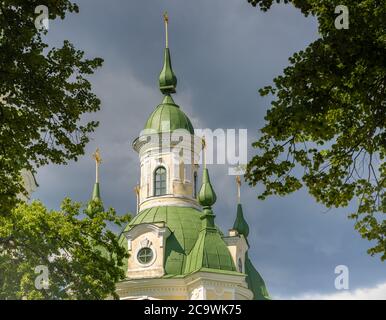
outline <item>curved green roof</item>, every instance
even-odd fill
[[[255,268],[250,260],[248,256],[248,254],[246,254],[245,265],[245,273],[247,274],[246,281],[248,285],[248,288],[252,291],[254,295],[253,299],[256,300],[269,300],[271,299],[267,290],[266,287],[265,283],[263,279],[259,273]]]
[[[233,259],[226,244],[214,224],[214,215],[211,207],[216,201],[216,195],[211,184],[208,169],[204,167],[202,185],[198,197],[198,201],[203,207],[203,212],[201,216],[202,224],[201,231],[194,247],[188,257],[186,269],[186,273],[194,272],[203,269],[213,269],[233,272],[237,272],[234,263]]]
[[[135,216],[125,228],[120,237],[119,242],[123,247],[127,249],[127,241],[123,233],[129,230],[134,226],[144,223],[149,223],[164,222],[172,233],[166,240],[164,265],[165,269],[165,278],[175,277],[181,276],[201,270],[206,271],[235,274],[237,273],[233,260],[227,247],[222,237],[221,231],[216,226],[213,228],[204,227],[203,221],[205,213],[193,208],[188,207],[166,206],[161,206],[143,210]],[[245,263],[245,271],[248,288],[252,290],[255,299],[270,299],[264,281],[255,268],[247,255]],[[128,266],[126,259],[122,268],[126,271]]]
[[[166,206],[161,206],[143,210],[130,222],[129,227],[143,223],[165,222],[172,233],[171,234],[166,241],[165,250],[165,261],[164,263],[166,275],[183,275],[185,272],[185,268],[187,256],[195,245],[201,228],[200,211],[196,209],[188,207]]]
[[[216,228],[204,227],[201,231],[194,247],[191,251],[188,256],[185,272],[186,274],[198,271],[204,268],[227,271],[237,272],[231,255],[225,243]]]
[[[123,247],[128,253],[128,242],[124,234],[124,232],[128,230],[129,225],[127,225],[123,230],[119,236],[118,242],[121,247]],[[123,259],[123,264],[121,267],[121,269],[124,271],[125,275],[128,269],[128,259]]]
[[[166,95],[162,103],[156,107],[156,108],[149,117],[147,121],[144,130],[149,129],[153,130],[157,133],[166,132],[172,132],[177,129],[186,129],[189,133],[194,134],[194,129],[192,124],[190,120],[180,108],[174,102],[170,95]]]
[[[199,270],[191,263],[193,255],[197,257],[199,247],[205,244],[205,249],[206,255],[204,258],[204,263],[201,267],[206,268],[233,271],[235,270],[232,259],[220,232],[217,227],[205,237],[199,236],[202,229],[202,222],[201,220],[202,212],[196,209],[188,207],[166,206],[161,206],[143,210],[136,216],[132,220],[125,229],[126,231],[136,225],[144,223],[149,223],[164,222],[172,233],[166,241],[165,250],[165,259],[164,263],[165,271],[165,277],[183,275]],[[195,254],[189,255],[194,247]]]

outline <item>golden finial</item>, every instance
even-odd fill
[[[167,49],[168,47],[168,24],[169,20],[168,15],[166,10],[163,15],[165,26],[165,45]]]
[[[96,153],[92,153],[94,154],[92,155],[95,161],[96,165],[96,183],[100,182],[99,181],[99,166],[102,161],[100,154],[99,148],[97,148],[95,152]]]
[[[167,11],[165,11],[163,15],[165,23],[168,23],[168,19],[169,20]]]
[[[96,150],[94,154],[93,152],[93,157],[97,164],[100,164],[102,161],[100,154],[100,152],[99,148],[96,148]]]
[[[239,175],[236,176],[237,192],[237,197],[238,203],[240,203],[241,191],[240,193],[241,185],[241,180]]]

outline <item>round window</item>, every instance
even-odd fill
[[[153,258],[154,254],[153,255],[153,250],[147,247],[146,247],[139,250],[137,256],[138,261],[143,264],[147,264],[151,262]]]

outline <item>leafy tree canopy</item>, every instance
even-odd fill
[[[63,18],[69,12],[78,12],[78,7],[67,0],[1,0],[0,5],[0,165],[0,213],[4,213],[15,205],[15,195],[24,190],[20,180],[21,168],[34,171],[36,167],[49,163],[64,164],[71,160],[76,160],[79,155],[83,154],[84,147],[88,140],[88,135],[97,127],[97,122],[92,121],[81,124],[81,118],[83,114],[99,110],[100,101],[92,92],[90,82],[86,79],[103,63],[101,58],[88,59],[84,58],[84,52],[76,49],[69,41],[65,41],[61,48],[49,48],[42,38],[47,31],[35,29],[35,21],[38,17],[34,9],[40,5],[45,5],[48,9],[50,19]]]
[[[128,217],[118,218],[113,210],[104,212],[100,203],[93,203],[90,210],[81,213],[79,204],[64,200],[61,211],[50,211],[37,201],[29,205],[16,196],[25,191],[21,178],[21,172],[25,170],[35,171],[37,167],[50,163],[65,164],[83,154],[85,146],[98,123],[81,121],[82,116],[99,110],[100,102],[93,92],[88,78],[103,63],[101,58],[86,59],[83,51],[77,50],[68,40],[59,48],[50,48],[44,41],[44,35],[47,31],[35,29],[35,21],[39,16],[34,12],[37,6],[45,5],[48,9],[50,21],[57,18],[64,19],[67,13],[78,12],[78,6],[66,0],[0,0],[0,214],[0,299],[76,299],[99,299],[110,295],[114,296],[115,283],[123,277],[122,264],[128,253],[119,246],[117,236],[109,229],[107,224],[120,226]],[[37,288],[35,269],[39,266],[48,267],[49,288]]]
[[[108,296],[117,297],[115,290],[115,283],[124,278],[123,261],[128,258],[128,253],[119,243],[119,238],[108,227],[114,226],[122,228],[123,224],[129,221],[129,216],[118,217],[112,208],[104,213],[102,203],[97,200],[92,201],[90,207],[82,212],[80,204],[64,199],[60,211],[49,211],[40,201],[35,201],[30,204],[22,203],[12,210],[10,216],[0,218],[0,299],[102,299]],[[37,266],[47,267],[48,273],[48,287],[44,288],[44,278],[37,278],[44,273]]]
[[[386,130],[386,6],[383,0],[358,0],[354,1],[334,0],[289,0],[283,2],[290,3],[305,15],[312,15],[318,19],[320,38],[301,51],[289,58],[290,64],[281,74],[273,80],[274,85],[260,89],[260,95],[274,97],[265,118],[266,123],[261,131],[262,135],[253,145],[258,151],[248,165],[245,177],[251,186],[263,183],[264,189],[259,196],[261,200],[272,194],[286,195],[305,186],[313,197],[328,207],[344,207],[354,200],[357,204],[357,210],[349,216],[356,219],[355,227],[364,238],[371,240],[374,245],[369,251],[370,255],[381,254],[381,260],[386,260],[386,199],[385,195],[386,177]],[[340,15],[335,13],[335,8],[339,5],[346,5],[349,13],[349,29],[339,29],[335,28],[335,19]],[[247,0],[265,12],[272,7],[274,0]]]

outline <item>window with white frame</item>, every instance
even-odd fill
[[[158,196],[165,195],[166,193],[166,170],[164,167],[160,166],[154,171],[154,196]]]

